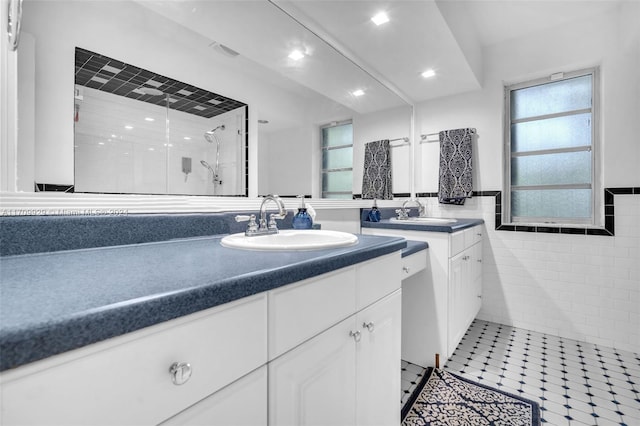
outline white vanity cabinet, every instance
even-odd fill
[[[92,345],[3,373],[1,377],[1,424],[6,425],[99,425],[152,425],[157,424],[190,407],[267,363],[267,307],[266,294],[246,298]],[[232,392],[225,398],[214,398],[214,402],[242,406],[245,392]],[[255,402],[265,415],[261,422],[253,424],[266,424],[266,383],[261,394]],[[175,376],[170,373],[170,368],[175,362],[183,367]],[[213,411],[225,412],[224,408],[210,402]]]
[[[318,281],[297,284],[274,291],[270,295],[270,307],[276,304],[281,308],[270,313],[270,318],[277,315],[281,320],[272,321],[270,331],[270,354],[277,357],[269,362],[269,425],[386,425],[399,424],[400,365],[401,325],[400,252],[341,270]],[[355,276],[354,286],[344,285],[338,289],[331,283]],[[318,330],[318,312],[324,312],[324,330]],[[315,299],[306,304],[305,294],[316,294]],[[287,299],[288,303],[281,303],[280,299]],[[346,309],[345,300],[351,305]]]
[[[393,253],[114,338],[3,372],[0,376],[0,425],[181,425],[218,424],[228,426],[331,424],[398,424],[400,409],[400,254]]]
[[[447,358],[452,354],[464,335],[469,326],[481,308],[482,288],[482,230],[480,226],[476,227],[452,234],[451,239],[449,265],[448,325],[447,338]]]
[[[400,236],[410,240],[424,241],[428,243],[426,268],[412,275],[407,273],[402,282],[402,359],[425,367],[435,365],[435,355],[439,354],[441,367],[445,364],[448,358],[453,352],[480,309],[482,288],[482,224],[453,233],[423,231],[400,229],[362,228],[362,233],[372,235]]]

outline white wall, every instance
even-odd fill
[[[560,235],[536,233],[495,231],[494,200],[490,197],[478,197],[467,201],[465,206],[441,206],[432,198],[428,200],[432,215],[485,218],[488,238],[484,240],[484,297],[480,317],[484,319],[640,352],[640,210],[639,195],[617,195],[615,199],[616,237]],[[619,11],[581,22],[488,47],[484,51],[484,84],[482,90],[436,100],[417,105],[417,131],[425,134],[458,127],[475,127],[479,133],[474,155],[474,190],[489,191],[502,189],[502,135],[503,85],[549,75],[554,72],[600,66],[602,98],[601,136],[602,140],[602,183],[604,187],[640,187],[640,141],[639,72],[640,43],[636,24],[640,15],[640,4],[628,2]],[[416,192],[437,192],[438,143],[420,145],[416,170]]]
[[[362,182],[364,167],[364,151],[366,143],[386,139],[394,139],[406,137],[411,138],[411,110],[408,106],[357,116],[353,119],[354,139],[353,154],[354,158],[353,171],[353,193],[358,194],[362,193]],[[411,145],[405,144],[401,141],[395,141],[390,144],[397,147],[391,148],[392,168],[392,192],[397,193],[411,193]]]
[[[292,128],[284,129],[268,133],[268,138],[259,141],[260,147],[260,165],[264,168],[260,175],[266,177],[264,182],[259,182],[260,195],[265,195],[270,193],[282,195],[310,195],[312,191],[312,183],[316,180],[313,174],[312,166],[313,162],[313,144],[309,143],[313,138],[314,126],[297,126]]]

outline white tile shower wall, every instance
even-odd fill
[[[485,220],[486,236],[483,240],[483,301],[479,318],[489,321],[640,353],[640,195],[615,195],[615,237],[500,231],[496,231],[494,215],[495,201],[493,197],[477,197],[467,200],[465,207],[438,205],[436,198],[427,198],[430,215],[456,217],[481,217]]]

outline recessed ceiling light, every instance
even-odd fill
[[[108,82],[110,80],[101,77],[95,76],[94,76],[90,78],[90,80],[103,84]]]
[[[371,20],[378,26],[383,24],[387,22],[389,22],[389,18],[385,12],[379,12],[379,13],[372,17]]]
[[[291,59],[295,61],[302,59],[305,55],[300,51],[298,50],[294,50],[287,56]]]
[[[191,140],[191,137],[186,136],[182,139],[187,140]]]
[[[129,130],[133,129],[133,126],[127,125],[123,127],[128,130]]]
[[[103,142],[98,142],[98,145],[105,145],[105,143]]]
[[[428,69],[421,74],[423,78],[428,78],[432,77],[436,75],[435,71],[432,69]]]
[[[358,97],[364,95],[365,92],[363,90],[359,89],[354,91],[353,90],[352,95]]]
[[[145,121],[147,121],[151,122],[155,121],[155,119],[151,117],[145,117]]]

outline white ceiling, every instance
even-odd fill
[[[478,89],[483,85],[482,50],[488,46],[608,12],[622,1],[638,0],[307,0],[179,0],[136,0],[141,4],[212,40],[220,42],[239,52],[243,56],[360,113],[365,113]],[[391,21],[379,27],[369,19],[379,11],[386,11]],[[293,62],[286,57],[294,47],[305,51],[307,55],[302,61]],[[437,76],[426,80],[419,74],[430,67],[436,71]],[[363,88],[367,95],[357,98],[350,93],[357,88]],[[307,29],[331,43],[326,44]],[[345,61],[344,55],[361,68]]]
[[[580,0],[416,0],[274,0],[278,4],[290,10],[299,20],[331,38],[359,62],[376,73],[385,82],[397,89],[413,103],[480,88],[482,84],[482,49],[487,46],[539,32],[571,22],[584,19],[607,12],[618,5],[618,0],[584,1]],[[385,11],[391,21],[377,27],[369,18],[381,11]],[[434,79],[423,79],[419,73],[430,67],[438,73]]]

